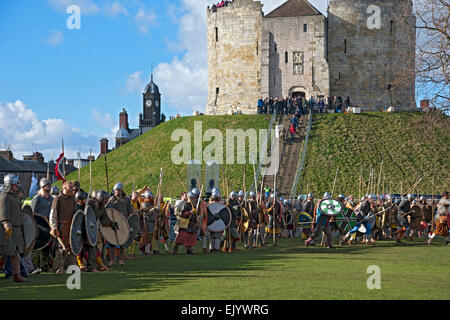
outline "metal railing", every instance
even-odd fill
[[[290,196],[290,199],[294,199],[300,179],[301,174],[303,170],[305,158],[306,158],[307,148],[310,133],[312,124],[312,115],[311,110],[310,110],[305,138],[303,142],[303,144],[302,153],[297,166],[297,169]]]

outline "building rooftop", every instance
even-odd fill
[[[288,0],[265,16],[265,17],[269,18],[284,17],[309,16],[314,15],[322,15],[320,11],[319,11],[311,4],[306,0]]]

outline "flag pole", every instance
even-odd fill
[[[62,144],[63,160],[62,158],[63,162],[63,177],[64,175],[63,180],[65,183],[66,179],[66,167],[65,165],[66,159],[64,151],[64,141],[62,138]]]

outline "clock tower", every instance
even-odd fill
[[[139,125],[140,133],[141,135],[165,120],[161,116],[161,95],[158,86],[154,82],[152,73],[150,83],[148,83],[143,93],[143,112],[139,116]]]

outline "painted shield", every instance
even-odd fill
[[[27,255],[33,249],[38,235],[38,231],[37,227],[31,207],[29,205],[25,205],[22,209],[23,215],[23,227],[24,245],[24,249],[22,253],[23,255]]]
[[[354,228],[357,222],[356,214],[355,214],[353,210],[349,208],[345,208],[341,213],[336,216],[336,221],[340,229],[345,231],[346,232],[347,232]]]
[[[139,215],[135,213],[136,214],[132,214],[128,217],[129,231],[129,237],[127,241],[123,245],[124,248],[128,248],[136,238],[138,233],[139,219]]]
[[[297,219],[298,225],[303,227],[304,228],[310,228],[312,224],[312,218],[309,214],[305,212],[302,212],[298,214]]]
[[[79,210],[78,210],[73,217],[70,229],[70,248],[72,252],[74,255],[78,255],[81,251],[83,246],[84,238],[84,227],[85,229],[84,223],[84,216],[83,211]]]
[[[367,230],[366,229],[365,225],[361,223],[361,224],[358,229],[358,232],[365,234]]]
[[[206,163],[205,176],[205,184],[206,182],[205,192],[211,194],[212,190],[214,187],[219,189],[220,191],[219,184],[220,184],[219,177],[219,164],[214,160],[210,160]]]
[[[333,199],[324,199],[320,201],[319,206],[319,210],[326,215],[331,216],[336,216],[340,213],[342,212],[343,208],[342,204],[337,200]]]
[[[212,203],[207,206],[207,229],[212,232],[221,232],[229,226],[231,222],[231,213],[228,207],[221,203]]]
[[[286,214],[285,220],[286,218],[286,225],[288,225],[292,223],[293,217],[292,219],[292,214],[288,212]]]
[[[187,184],[188,190],[192,190],[194,188],[198,188],[199,190],[201,189],[200,184],[201,186],[201,162],[197,160],[190,160],[187,165]]]
[[[47,218],[43,216],[35,214],[34,216],[36,223],[38,231],[38,235],[33,250],[40,250],[46,247],[50,242],[52,238],[50,234],[51,226],[50,228],[49,222]]]
[[[85,214],[84,219],[85,217],[86,238],[89,243],[91,246],[95,246],[97,242],[98,230],[98,225],[95,214],[93,210],[90,206],[87,206],[85,210]]]
[[[100,226],[101,232],[105,240],[114,245],[118,246],[122,246],[129,238],[130,229],[129,226],[128,221],[123,214],[119,211],[113,208],[106,208],[107,214],[111,221],[118,223],[118,227],[115,231],[109,226]]]

